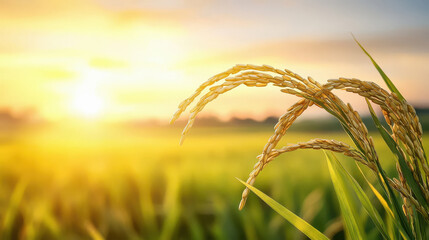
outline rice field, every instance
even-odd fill
[[[245,179],[255,163],[263,145],[272,133],[272,128],[194,128],[183,146],[179,146],[180,128],[167,127],[151,128],[100,127],[88,124],[21,130],[3,137],[0,146],[0,207],[1,239],[286,239],[306,239],[303,235],[251,193],[246,207],[238,212],[238,206],[243,187],[235,178]],[[339,208],[322,151],[300,150],[284,154],[270,164],[258,178],[254,185],[302,217],[327,235],[336,239],[344,239]],[[319,133],[314,134],[291,132],[282,140],[279,146],[322,136],[328,139],[334,138],[351,144],[346,135]],[[375,143],[383,164],[394,174],[393,159],[380,137],[375,137]],[[339,160],[351,167],[355,162],[338,154]],[[349,168],[357,176],[356,168]]]

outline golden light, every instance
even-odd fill
[[[79,92],[77,93],[76,93],[72,101],[72,105],[74,112],[85,118],[94,118],[100,115],[104,107],[104,102],[102,98],[101,97],[89,92]]]
[[[151,36],[151,38],[146,40],[144,48],[144,57],[145,61],[149,62],[149,63],[163,66],[167,65],[176,64],[181,60],[182,60],[185,55],[184,51],[180,46],[175,40],[177,37],[174,35],[156,33],[160,36]]]
[[[90,72],[90,73],[78,83],[72,94],[70,103],[70,107],[74,115],[90,119],[99,118],[105,108],[106,101],[100,93],[98,88],[99,86],[100,74],[94,72]]]

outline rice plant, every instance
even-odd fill
[[[239,206],[240,210],[244,207],[250,191],[254,192],[275,210],[311,239],[328,239],[322,233],[257,189],[253,185],[257,177],[268,164],[281,154],[299,149],[322,149],[326,151],[341,153],[355,160],[358,168],[365,166],[375,175],[380,192],[369,180],[367,183],[385,210],[388,220],[394,222],[393,230],[386,226],[375,206],[357,181],[342,166],[334,155],[326,154],[332,181],[337,194],[346,230],[346,236],[350,239],[365,239],[365,231],[359,221],[352,198],[357,197],[383,239],[427,239],[426,231],[428,227],[429,215],[429,170],[427,158],[422,143],[422,128],[414,108],[407,102],[396,87],[364,48],[356,41],[363,51],[367,54],[387,85],[389,92],[374,83],[353,78],[329,79],[324,85],[309,77],[305,78],[287,69],[280,69],[267,65],[239,64],[212,77],[197,88],[195,92],[181,103],[171,122],[172,124],[195,100],[195,106],[190,111],[190,117],[182,133],[181,144],[196,118],[206,105],[221,95],[241,85],[252,87],[264,87],[271,85],[279,88],[284,93],[297,96],[301,99],[294,104],[279,118],[272,135],[263,149],[246,182],[241,182],[246,186]],[[278,143],[297,118],[311,106],[322,108],[335,117],[353,142],[354,146],[334,140],[322,139],[315,139],[277,148]],[[332,90],[342,90],[360,95],[365,99],[375,124],[388,147],[395,156],[397,176],[388,176],[382,167],[374,146],[374,142],[360,116],[351,105],[346,103],[335,94]],[[373,110],[372,103],[380,108],[388,127],[384,127]],[[206,93],[197,99],[207,89]]]

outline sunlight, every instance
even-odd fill
[[[86,118],[94,118],[100,115],[101,112],[104,106],[104,103],[101,97],[93,94],[89,92],[82,92],[80,93],[76,93],[73,100],[72,105],[75,112],[80,115]]]
[[[101,74],[97,72],[90,71],[77,85],[72,95],[70,103],[70,108],[74,114],[84,118],[92,119],[100,117],[105,107],[105,100],[99,92],[98,86],[99,79],[100,81]]]
[[[147,40],[144,50],[145,60],[151,63],[164,66],[167,65],[176,64],[183,59],[185,53],[183,51],[180,45],[177,44],[174,40],[174,36],[162,36],[156,37],[152,36],[151,38]]]

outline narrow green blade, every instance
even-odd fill
[[[403,101],[405,100],[401,93],[399,91],[393,83],[384,72],[371,56],[358,41],[352,33],[352,35],[355,41],[364,52],[370,59],[373,64],[378,71],[388,87],[391,91],[398,95],[399,99]]]
[[[387,202],[384,198],[379,192],[367,178],[360,167],[356,162],[356,164],[361,174],[364,178],[367,183],[376,197],[389,215],[392,217],[394,217],[393,213],[389,206]]]
[[[405,239],[409,239],[406,234],[405,230],[399,221],[394,217],[398,215],[397,214],[395,215],[392,210],[388,203],[384,198],[373,185],[367,178],[358,164],[357,166],[367,183],[370,187],[374,194],[377,198],[386,211],[387,212],[387,216],[391,221],[397,228],[404,238]],[[393,237],[389,233],[390,238],[397,239]],[[385,228],[388,229],[388,227]]]
[[[412,183],[408,182],[408,178],[410,177],[411,172],[398,150],[396,144],[392,138],[386,130],[382,126],[371,105],[367,98],[366,100],[367,104],[372,117],[375,124],[381,135],[388,146],[393,153],[397,156],[399,164],[406,180],[410,185],[413,192],[413,187],[416,183],[412,175],[411,174],[411,179]],[[379,179],[384,182],[384,186],[387,192],[395,218],[401,224],[403,228],[406,232],[406,237],[404,232],[400,232],[404,238],[409,238],[413,236],[410,226],[394,194],[392,189],[388,183],[387,178],[383,170],[378,162],[376,162],[379,173]],[[404,170],[402,170],[402,165],[405,164]],[[421,189],[417,186],[418,190]]]
[[[426,225],[423,218],[421,214],[418,214],[416,209],[414,208],[413,207],[413,212],[415,223],[414,223],[416,235],[417,239],[428,239],[426,235]]]
[[[275,211],[279,214],[298,229],[308,237],[313,240],[328,240],[328,238],[304,220],[299,217],[289,210],[271,198],[256,188],[248,184],[237,178],[239,181],[253,192],[272,208]]]
[[[342,214],[345,224],[347,232],[351,239],[357,240],[366,239],[364,236],[364,231],[361,229],[362,225],[358,223],[360,215],[357,212],[356,207],[354,203],[353,197],[351,194],[350,189],[347,185],[343,176],[339,172],[338,166],[335,163],[334,156],[325,152],[326,157],[331,178],[340,206]]]
[[[386,231],[386,228],[383,222],[381,217],[369,199],[366,194],[358,183],[341,164],[338,159],[333,155],[328,159],[336,172],[338,177],[340,181],[342,181],[344,186],[348,186],[352,188],[362,205],[377,228],[384,239],[389,239],[388,234]]]
[[[397,157],[399,165],[406,181],[415,195],[417,199],[424,207],[428,207],[428,205],[422,191],[418,184],[414,178],[412,173],[407,164],[402,154],[400,154],[399,147],[390,135],[382,126],[371,105],[367,99],[366,99],[370,112],[376,126],[383,138],[386,143],[392,152]]]

